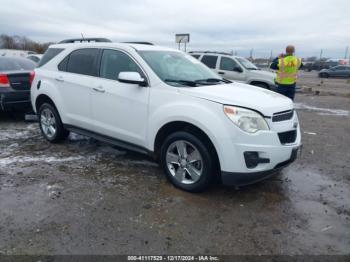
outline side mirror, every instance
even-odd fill
[[[237,66],[236,65],[233,69],[233,71],[240,73],[244,72],[243,71],[241,67]]]
[[[147,81],[143,78],[141,76],[138,72],[120,72],[118,76],[118,81],[124,83],[133,84],[137,84],[141,86],[147,86]]]

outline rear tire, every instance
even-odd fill
[[[45,138],[47,140],[52,143],[57,143],[65,139],[69,135],[69,131],[65,129],[64,128],[60,117],[59,114],[54,106],[48,103],[45,103],[40,106],[38,113],[39,126],[42,134]]]
[[[165,140],[161,148],[160,161],[161,159],[161,165],[169,181],[176,187],[189,192],[201,192],[209,188],[214,181],[215,174],[214,169],[214,159],[209,148],[200,140],[195,136],[190,133],[182,131],[178,131],[168,136]]]

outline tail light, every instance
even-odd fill
[[[33,71],[34,72],[30,72],[30,80],[29,78],[30,86],[31,86],[35,76],[35,72]]]
[[[8,76],[5,74],[0,74],[0,87],[10,87],[10,82]]]

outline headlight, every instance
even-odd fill
[[[224,112],[229,119],[242,130],[249,133],[254,133],[260,130],[269,130],[269,126],[265,120],[261,115],[254,111],[247,109],[238,107],[230,106],[226,106],[225,104],[224,108]]]

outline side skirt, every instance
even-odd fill
[[[106,143],[111,144],[117,147],[132,151],[143,154],[151,156],[155,156],[154,155],[153,151],[151,151],[143,147],[119,140],[111,137],[96,133],[95,132],[80,128],[75,126],[64,124],[64,128],[68,130],[82,135],[87,136]]]

